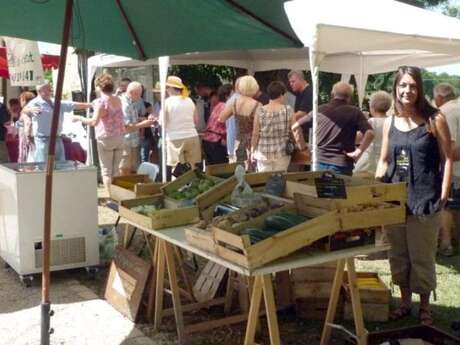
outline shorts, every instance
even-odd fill
[[[116,137],[111,137],[97,140],[97,146],[100,165],[101,171],[101,175],[106,177],[110,177],[118,175],[119,169],[123,168],[122,163],[122,158],[124,147],[124,136],[114,136]]]
[[[437,247],[438,233],[440,226],[440,212],[434,214],[425,216],[418,216],[408,215],[406,224],[386,226],[385,228],[391,248],[388,253],[393,283],[403,288],[408,288],[413,292],[419,294],[428,294],[436,288],[436,274],[435,263]]]
[[[192,166],[202,161],[201,143],[199,138],[200,137],[196,136],[187,138],[175,140],[167,140],[167,165],[175,167],[179,163],[188,163],[192,165]]]
[[[134,147],[126,146],[126,142],[125,145],[123,152],[121,163],[123,169],[129,169],[132,173],[136,172],[140,163],[140,147],[138,146]]]

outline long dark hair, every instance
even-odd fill
[[[430,104],[424,96],[423,83],[421,72],[420,68],[412,66],[401,66],[396,73],[394,80],[392,94],[394,102],[395,110],[395,114],[400,114],[402,111],[402,105],[398,99],[397,92],[397,88],[402,77],[406,74],[410,75],[416,83],[417,87],[417,99],[415,103],[415,107],[418,114],[424,118],[427,121],[435,114],[439,111]]]

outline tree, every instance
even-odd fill
[[[406,3],[411,5],[423,8],[433,7],[441,5],[443,5],[449,2],[449,0],[397,0],[400,2]]]

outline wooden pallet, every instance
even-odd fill
[[[155,195],[161,192],[162,183],[156,183],[151,181],[148,175],[127,175],[125,176],[117,176],[112,179],[112,183],[109,188],[109,195],[112,200],[119,202],[123,200],[134,199],[139,197]]]
[[[121,201],[119,209],[119,215],[124,218],[144,228],[159,230],[170,227],[191,224],[199,221],[199,211],[196,206],[186,207],[178,209],[168,209],[164,208],[153,212],[150,216],[143,215],[133,211],[131,208],[136,206],[149,204],[164,205],[164,195],[158,194],[153,196]]]
[[[209,260],[203,268],[193,288],[193,293],[195,297],[198,302],[203,302],[208,301],[213,299],[224,280],[225,275],[228,269],[215,263]]]

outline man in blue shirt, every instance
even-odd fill
[[[54,105],[54,99],[51,98],[52,92],[51,86],[47,81],[45,84],[39,85],[36,88],[38,96],[30,101],[27,106],[32,109],[35,109],[31,112],[32,122],[32,132],[35,146],[34,159],[35,162],[43,162],[47,161],[48,148],[50,137],[51,127]],[[65,113],[71,112],[75,109],[87,109],[91,107],[91,103],[82,103],[66,101],[61,101],[55,153],[55,161],[61,161],[65,160],[65,153],[61,135],[63,118]]]
[[[128,86],[126,92],[120,96],[122,104],[124,120],[126,126],[132,126],[137,124],[140,122],[140,118],[144,116],[146,111],[142,97],[142,85],[138,82],[131,82]],[[136,172],[140,161],[140,134],[138,129],[128,130],[128,132],[125,136],[125,149],[123,153],[122,163],[121,164],[124,168],[122,170],[122,175],[127,175],[133,172]]]

